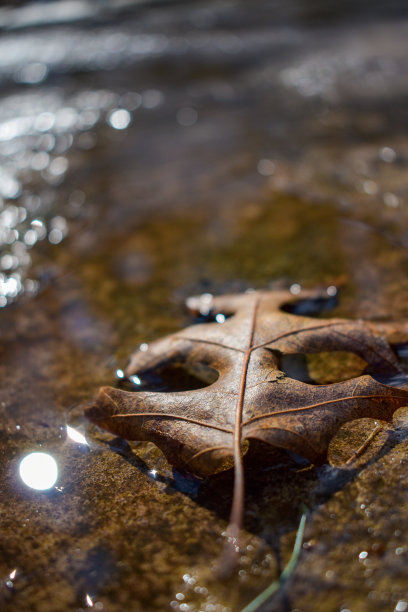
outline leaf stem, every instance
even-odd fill
[[[295,568],[301,552],[302,544],[307,513],[304,511],[301,517],[296,535],[294,547],[289,561],[277,580],[272,583],[262,592],[244,608],[240,612],[256,612],[271,597],[280,589],[293,572]]]
[[[251,356],[257,318],[259,302],[259,298],[257,298],[254,303],[247,346],[242,367],[238,399],[236,407],[233,443],[234,473],[234,482],[233,497],[228,530],[229,541],[230,545],[226,560],[226,565],[223,570],[226,574],[230,573],[236,565],[238,548],[238,537],[242,526],[243,516],[245,487],[244,480],[244,472],[241,448],[242,434],[242,418],[247,376],[249,363]]]

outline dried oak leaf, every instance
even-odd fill
[[[144,378],[159,373],[170,364],[181,366],[203,380],[203,388],[179,392],[127,391],[106,387],[101,389],[95,403],[86,412],[90,420],[113,433],[127,439],[152,441],[159,447],[173,466],[206,476],[233,464],[235,468],[235,487],[243,492],[242,459],[244,441],[257,440],[295,452],[314,462],[325,456],[330,440],[343,423],[357,418],[368,417],[389,421],[397,408],[408,405],[408,391],[382,384],[369,375],[364,375],[341,382],[324,385],[308,384],[289,377],[279,368],[281,355],[342,351],[355,353],[366,361],[371,371],[387,376],[400,375],[402,370],[397,358],[384,336],[395,332],[396,326],[378,325],[360,320],[318,319],[283,311],[282,306],[294,301],[294,296],[284,290],[230,295],[214,298],[205,308],[231,316],[223,323],[206,323],[192,326],[150,344],[146,352],[136,351],[125,374]],[[199,298],[191,298],[189,304],[193,309],[200,306]],[[303,293],[300,297],[319,297],[315,292]],[[219,375],[214,383],[214,371]]]

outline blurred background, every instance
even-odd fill
[[[94,250],[156,210],[215,208],[209,239],[226,241],[233,230],[240,203],[255,200],[248,215],[256,218],[261,193],[298,193],[303,199],[330,200],[330,205],[342,206],[344,218],[356,217],[367,229],[352,227],[366,241],[371,229],[385,231],[391,224],[405,248],[406,192],[407,57],[405,45],[408,12],[404,2],[305,2],[298,0],[247,3],[236,1],[201,2],[72,0],[55,2],[16,2],[0,8],[0,122],[1,268],[0,305],[5,306],[21,294],[35,294],[41,280],[31,266],[42,255],[54,258],[57,249],[47,250],[45,244],[58,245],[58,250]],[[296,276],[294,259],[316,257],[305,250],[303,242],[285,266],[266,264],[268,277]],[[149,265],[129,255],[121,273],[146,280]],[[349,268],[335,271],[354,274]],[[210,269],[200,275],[208,280]]]

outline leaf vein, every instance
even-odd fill
[[[311,405],[285,409],[280,411],[271,412],[256,416],[249,419],[241,424],[244,426],[255,421],[276,416],[280,416],[291,413],[309,410],[331,404],[339,403],[344,401],[357,400],[359,399],[364,400],[369,399],[369,400],[381,398],[387,398],[391,400],[398,399],[404,399],[408,401],[408,399],[404,396],[395,395],[389,396],[385,394],[375,394],[371,395],[361,395],[359,396],[355,395],[338,398],[317,403]]]
[[[217,425],[212,424],[207,422],[204,422],[191,418],[169,413],[147,412],[142,413],[130,414],[119,414],[111,415],[108,419],[124,418],[131,419],[129,418],[160,417],[165,418],[185,421],[192,424],[196,424],[201,426],[226,432],[232,434],[233,430]]]

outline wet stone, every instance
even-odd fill
[[[377,425],[371,420],[359,420],[342,428],[330,446],[328,463],[312,467],[296,456],[268,451],[259,469],[259,449],[248,452],[245,524],[239,543],[239,563],[232,577],[220,581],[216,570],[225,544],[233,481],[230,470],[202,480],[173,470],[153,444],[118,440],[88,423],[82,415],[102,385],[125,385],[132,391],[140,382],[123,380],[129,355],[159,337],[211,316],[202,302],[194,319],[183,308],[188,296],[285,287],[296,297],[303,287],[324,287],[333,308],[322,315],[385,321],[408,319],[406,170],[408,159],[406,85],[408,17],[404,9],[378,2],[322,10],[321,2],[276,4],[255,1],[254,5],[165,3],[160,7],[97,8],[89,3],[61,24],[53,3],[12,3],[16,8],[1,12],[0,113],[0,262],[0,511],[2,522],[0,549],[0,608],[6,612],[64,612],[68,610],[237,612],[277,578],[290,557],[303,505],[309,509],[303,548],[290,583],[268,603],[268,611],[375,612],[408,610],[406,589],[407,529],[407,416],[404,407],[377,433],[363,453],[346,464]],[[360,375],[365,366],[355,355],[328,355],[299,364],[315,384],[327,384]],[[48,488],[32,488],[20,475],[21,461],[34,452],[53,457],[58,475]],[[67,11],[80,5],[66,2]]]

